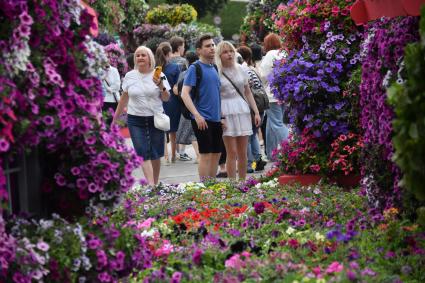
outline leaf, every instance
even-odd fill
[[[416,123],[414,123],[410,125],[409,132],[409,136],[414,139],[418,139],[419,137],[418,135],[418,131]]]

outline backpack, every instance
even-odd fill
[[[267,94],[261,81],[258,75],[254,70],[250,68],[250,70],[248,70],[249,78],[249,83],[250,89],[255,101],[257,107],[259,112],[262,113],[266,110],[269,109],[269,100]]]
[[[181,98],[182,91],[184,79],[187,72],[187,70],[183,72],[182,72],[180,77],[179,78],[177,83],[178,95],[179,100],[180,104],[181,114],[187,119],[191,119],[191,112],[189,111]],[[194,63],[196,74],[196,86],[192,87],[190,95],[194,104],[195,104],[199,97],[200,84],[202,79],[202,71],[201,67],[199,63]],[[218,71],[217,66],[214,63],[214,67],[218,73]]]

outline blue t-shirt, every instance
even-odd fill
[[[198,111],[204,118],[206,120],[214,122],[219,122],[221,117],[221,110],[220,83],[220,79],[217,72],[215,68],[212,64],[205,64],[198,60],[198,61],[191,65],[187,71],[184,81],[183,85],[190,86],[193,88],[196,84],[196,68],[193,64],[200,64],[202,72],[202,77],[199,88],[199,97],[194,103]]]
[[[170,64],[166,64],[163,70],[163,72],[165,75],[169,83],[171,88],[177,83],[181,69],[179,65],[174,63],[168,63]]]

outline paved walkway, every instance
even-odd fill
[[[191,161],[182,161],[178,160],[174,163],[166,163],[164,159],[161,160],[160,181],[164,183],[177,184],[177,183],[193,181],[195,182],[199,181],[198,170],[198,164],[196,164],[194,160],[196,155],[192,146],[186,146],[186,153],[194,159]],[[133,172],[133,174],[137,180],[143,178],[143,173],[140,167]],[[255,174],[248,174],[249,177],[253,175],[258,176],[265,173],[270,167],[272,163],[268,163],[264,171],[258,172],[253,173]],[[132,145],[130,138],[125,140],[127,144]]]

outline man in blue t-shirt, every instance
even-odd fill
[[[211,35],[207,34],[201,36],[196,43],[196,47],[200,60],[195,63],[201,65],[202,77],[199,86],[196,86],[197,76],[195,67],[193,64],[189,67],[184,80],[181,97],[187,108],[192,114],[192,126],[198,142],[200,155],[198,169],[201,180],[207,177],[215,177],[221,152],[222,144],[222,137],[224,122],[221,118],[220,78],[214,65],[215,48],[215,44]],[[199,90],[199,96],[194,103],[189,93],[195,85]]]

